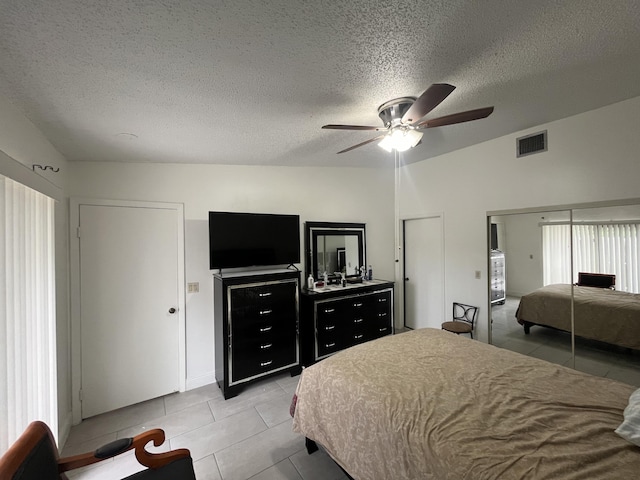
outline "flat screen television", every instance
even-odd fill
[[[300,262],[300,224],[298,215],[247,213],[225,212],[210,211],[209,216],[209,239],[210,269],[276,265],[287,265]]]
[[[491,223],[491,249],[494,250],[498,250],[499,248],[498,241],[497,224],[493,223]]]

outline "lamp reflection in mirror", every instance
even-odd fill
[[[405,151],[417,145],[420,141],[423,135],[424,134],[413,129],[401,128],[393,128],[389,134],[388,134],[379,142],[379,146],[389,152],[390,152],[394,149],[400,152]]]

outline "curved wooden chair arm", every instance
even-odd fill
[[[165,438],[164,430],[159,429],[154,429],[140,434],[133,438],[133,448],[135,448],[135,455],[139,463],[149,468],[154,469],[160,468],[176,460],[190,457],[190,453],[188,449],[178,449],[167,452],[157,453],[153,453],[146,451],[145,447],[149,441],[153,441],[154,446],[159,446],[164,442]]]
[[[159,429],[153,429],[146,432],[139,434],[132,438],[123,439],[117,440],[106,445],[93,452],[90,452],[68,457],[58,459],[58,470],[60,473],[93,464],[101,461],[121,454],[134,448],[136,458],[138,462],[148,468],[155,469],[160,468],[176,460],[183,458],[190,457],[190,452],[186,449],[181,449],[155,454],[145,450],[146,445],[151,441],[153,441],[154,446],[159,446],[165,441],[165,435],[163,430]]]
[[[45,439],[50,448],[52,461],[57,460],[57,450],[54,437],[51,431],[47,425],[40,421],[35,421],[28,425],[25,431],[9,448],[0,458],[0,479],[12,478],[21,467],[25,460],[37,447]]]

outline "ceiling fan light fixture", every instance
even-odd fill
[[[378,145],[389,153],[394,149],[397,151],[402,152],[414,147],[419,143],[423,135],[424,134],[413,129],[395,128],[380,141]]]

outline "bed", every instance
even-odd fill
[[[575,334],[580,337],[592,340],[596,340],[623,347],[640,349],[640,295],[603,288],[577,285],[573,286],[574,302]],[[555,328],[567,332],[571,331],[571,302],[572,286],[568,284],[551,284],[521,297],[516,316],[517,321],[524,326],[525,333],[529,333],[531,326],[537,325]]]
[[[596,377],[436,329],[421,329],[380,339],[350,348],[303,370],[294,398],[293,429],[320,445],[354,480],[407,479],[607,479],[636,478],[640,469],[640,448],[613,432],[623,421],[623,412],[634,387],[608,379]]]

